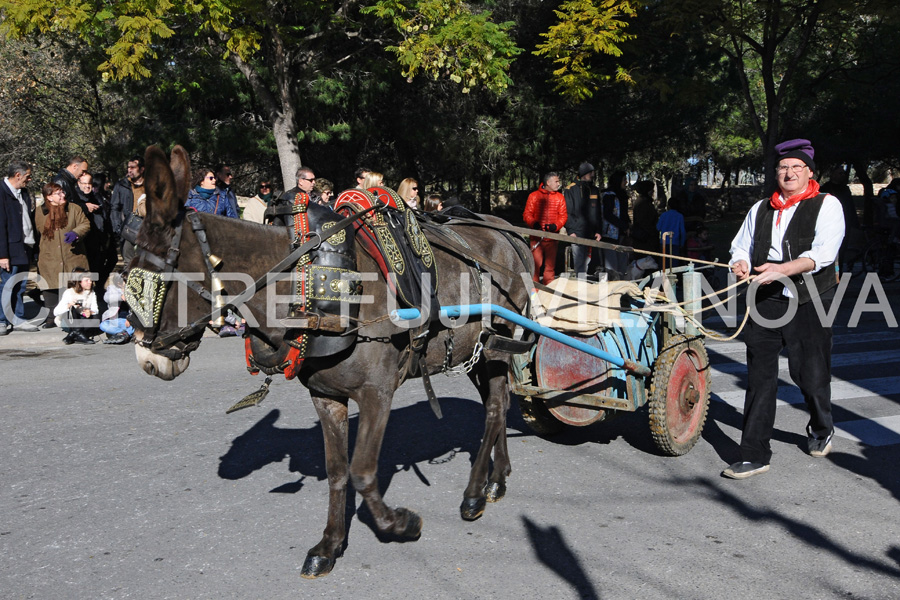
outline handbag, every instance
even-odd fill
[[[135,245],[137,236],[144,219],[136,213],[131,213],[127,218],[121,230],[121,237],[131,243]]]

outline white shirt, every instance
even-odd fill
[[[99,311],[96,295],[93,289],[77,293],[74,288],[67,288],[63,293],[58,304],[54,309],[55,321],[58,326],[62,325],[61,317],[67,313],[69,303],[75,302],[81,300],[84,307],[91,310],[91,318],[96,318]]]
[[[16,197],[22,208],[24,243],[32,245],[36,242],[33,228],[29,214],[29,208],[26,204],[20,189],[14,188],[7,177],[4,181],[8,187]]]
[[[795,256],[783,256],[782,250],[784,235],[800,203],[783,210],[779,224],[777,217],[772,219],[772,241],[767,257],[769,261],[786,262],[800,258],[810,258],[815,264],[814,273],[835,262],[845,233],[845,225],[840,201],[832,195],[826,195],[816,221],[814,239],[810,250]],[[758,209],[765,203],[769,203],[769,198],[758,202],[752,207],[732,243],[730,266],[742,260],[752,267],[753,241]],[[790,295],[789,291],[785,288],[786,295]]]

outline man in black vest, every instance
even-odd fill
[[[725,477],[742,479],[768,471],[772,452],[770,446],[775,421],[779,352],[787,347],[790,376],[801,390],[810,412],[807,430],[809,455],[824,458],[832,449],[833,425],[831,410],[831,365],[832,331],[819,318],[814,303],[819,302],[829,312],[837,281],[836,261],[845,228],[840,201],[833,196],[820,193],[818,183],[812,179],[815,168],[813,148],[808,140],[790,140],[775,146],[780,157],[776,170],[778,188],[771,198],[760,201],[752,207],[732,244],[731,271],[741,280],[754,274],[755,280],[748,293],[751,316],[745,331],[747,350],[748,384],[745,400],[741,445],[741,460],[722,471]]]

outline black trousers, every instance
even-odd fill
[[[778,358],[782,348],[787,347],[790,376],[800,389],[810,413],[807,432],[818,437],[829,435],[833,429],[831,405],[831,372],[832,330],[821,322],[812,301],[798,306],[795,316],[784,325],[773,327],[769,324],[762,325],[751,318],[748,322],[745,336],[749,382],[745,400],[741,446],[742,461],[769,464],[772,455],[770,444],[775,421],[778,380]],[[790,303],[778,295],[756,301],[756,310],[760,317],[772,321],[784,316]],[[820,296],[826,312],[830,309],[834,294],[833,289]]]

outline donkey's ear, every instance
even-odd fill
[[[181,199],[182,205],[189,193],[191,180],[191,169],[189,156],[186,150],[180,145],[176,145],[172,151],[170,159],[170,166],[174,175],[177,193],[177,197]]]
[[[150,223],[161,226],[166,226],[173,222],[185,200],[187,194],[179,197],[175,176],[162,150],[155,146],[149,146],[145,154],[145,185],[147,217]]]

